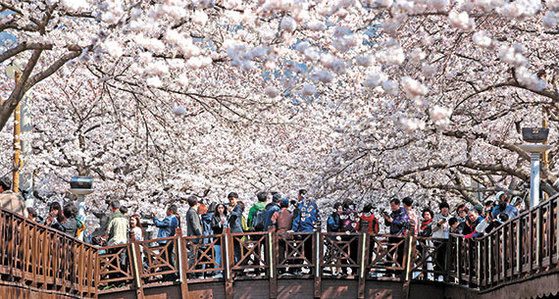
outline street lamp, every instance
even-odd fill
[[[550,149],[551,145],[541,144],[547,141],[547,137],[549,132],[549,128],[522,128],[523,141],[531,143],[529,144],[518,145],[521,149],[530,154],[531,169],[530,178],[530,208],[538,205],[540,200],[540,162],[541,154]]]
[[[83,221],[85,221],[85,196],[93,192],[92,188],[93,178],[88,176],[78,176],[72,178],[70,182],[70,193],[77,195],[78,217]]]

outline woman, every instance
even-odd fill
[[[433,212],[429,209],[424,209],[422,212],[423,220],[421,221],[419,234],[417,235],[424,237],[430,237],[432,234],[432,230]]]
[[[77,214],[77,208],[74,204],[70,203],[68,203],[64,206],[63,211],[64,218],[63,220],[58,222],[62,225],[63,229],[64,232],[72,237],[76,237],[78,228],[79,227],[78,222],[76,218]]]
[[[143,241],[144,239],[144,232],[141,224],[139,215],[135,214],[135,215],[130,216],[130,230],[134,235],[134,237],[135,241]]]
[[[379,223],[378,221],[372,212],[373,207],[371,203],[367,203],[363,208],[362,213],[360,217],[360,221],[357,223],[356,230],[359,231],[361,223],[362,222],[366,222],[367,224],[367,232],[370,234],[378,234],[379,230]]]
[[[57,202],[53,202],[49,207],[49,213],[47,217],[46,216],[45,224],[48,226],[63,232],[65,231],[65,228],[61,224],[66,222],[65,219],[61,205]]]
[[[340,202],[336,202],[334,205],[334,210],[332,214],[328,217],[327,224],[327,232],[332,233],[338,233],[342,228],[342,221],[340,216],[343,211],[343,204]],[[340,261],[338,259],[339,253],[336,249],[332,244],[332,242],[335,242],[340,236],[335,237],[331,235],[330,239],[332,240],[331,242],[327,241],[325,242],[326,248],[326,253],[325,260],[338,265],[340,264]],[[331,267],[332,275],[337,276],[341,275],[341,268],[339,266],[335,267]]]
[[[224,229],[228,227],[227,209],[225,205],[219,202],[215,208],[211,222],[211,228],[214,234],[218,235],[223,233]],[[215,263],[221,268],[221,258],[222,254],[221,247],[220,238],[217,238],[214,248],[215,248]],[[216,278],[222,278],[223,276],[222,274],[218,274],[213,277]]]

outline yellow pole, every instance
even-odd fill
[[[14,142],[13,146],[14,150],[14,161],[13,180],[12,191],[15,193],[19,193],[19,170],[21,166],[20,156],[21,146],[20,134],[21,132],[21,106],[19,102],[14,112]],[[19,72],[15,72],[15,84],[17,85],[19,78],[21,74]]]
[[[544,152],[542,156],[542,161],[544,168],[549,169],[549,150],[548,150]],[[542,127],[544,128],[548,128],[548,119],[547,112],[544,108],[544,116],[542,120]],[[544,200],[547,200],[548,198],[548,194],[544,192]],[[544,143],[544,144],[548,144],[547,139]]]

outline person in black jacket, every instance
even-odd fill
[[[211,220],[211,227],[215,235],[222,234],[224,230],[228,227],[228,221],[227,209],[225,205],[220,202],[216,207]],[[215,252],[215,263],[221,268],[221,262],[222,252],[220,238],[217,238],[214,248]],[[223,276],[222,274],[218,274],[213,277],[216,278],[222,278]]]
[[[189,209],[186,214],[187,236],[200,236],[203,234],[203,230],[200,217],[197,212],[198,200],[195,196],[192,196],[188,198]],[[189,267],[192,267],[195,261],[197,256],[198,246],[188,246],[188,259]],[[191,239],[192,243],[195,244],[201,243],[201,239]],[[193,277],[198,275],[191,275],[192,279]]]

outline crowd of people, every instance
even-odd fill
[[[178,229],[185,229],[187,236],[191,237],[188,249],[188,263],[191,268],[198,254],[193,248],[212,244],[215,264],[221,266],[222,260],[221,240],[210,237],[228,231],[232,233],[275,231],[281,234],[297,233],[303,234],[322,230],[322,223],[319,208],[315,202],[307,197],[307,191],[302,189],[298,193],[298,200],[290,200],[281,196],[279,192],[261,192],[256,195],[257,201],[245,212],[245,204],[235,192],[228,193],[227,202],[213,202],[206,206],[195,196],[187,197],[188,210],[182,224],[175,204],[168,205],[164,219],[152,214],[153,225],[158,228],[156,244],[165,245]],[[404,236],[411,234],[422,237],[431,237],[438,242],[443,242],[452,234],[461,235],[465,238],[476,238],[488,233],[497,226],[518,215],[523,202],[516,198],[511,200],[505,192],[498,192],[495,201],[488,200],[482,205],[459,204],[452,215],[449,203],[443,201],[439,204],[437,213],[426,207],[419,215],[410,196],[402,199],[394,198],[390,200],[390,212],[381,209],[368,202],[360,210],[350,198],[334,204],[332,213],[328,215],[325,225],[327,232],[344,234],[334,234],[338,240],[349,240],[352,233],[365,231],[370,234],[379,234],[382,219],[389,235],[389,242],[396,243]],[[125,244],[132,238],[139,242],[145,239],[145,233],[139,214],[128,215],[128,208],[121,205],[117,199],[109,203],[111,212],[91,238],[83,235],[86,228],[82,218],[77,217],[77,207],[72,203],[67,203],[62,206],[57,202],[50,203],[49,212],[43,220],[39,219],[35,210],[28,207],[26,211],[30,220],[36,221],[61,231],[73,237],[78,237],[98,246]],[[444,269],[446,246],[442,246],[437,252],[433,266],[435,271]],[[340,254],[331,242],[325,242],[325,259],[335,260]],[[341,265],[331,269],[330,275],[349,275],[352,269]],[[304,238],[303,257],[312,257],[312,238]],[[394,263],[402,264],[404,246],[400,244],[392,257]],[[356,262],[358,253],[357,242],[350,242],[348,258]],[[235,263],[241,260],[241,243],[237,240],[233,245]],[[286,258],[287,242],[281,239],[278,243],[280,257]],[[288,267],[280,269],[280,274],[291,275],[301,274]],[[205,273],[217,278],[223,277],[219,271]],[[126,252],[123,251],[121,261],[126,264]],[[262,248],[255,248],[254,255],[260,255]],[[252,261],[242,261],[246,263],[259,263],[253,256]],[[164,279],[176,279],[172,274]],[[372,247],[368,257],[372,258]],[[305,262],[301,257],[300,264]]]

